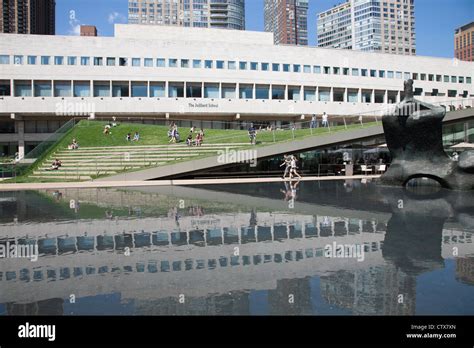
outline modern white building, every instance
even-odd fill
[[[55,36],[0,34],[0,142],[3,152],[14,153],[17,147],[21,155],[46,138],[71,117],[123,117],[133,120],[175,120],[196,119],[240,122],[246,120],[275,122],[277,126],[282,123],[305,119],[309,120],[311,115],[325,112],[330,115],[379,114],[388,104],[400,101],[403,97],[403,81],[409,78],[414,79],[416,97],[424,101],[460,104],[472,100],[473,94],[474,63],[440,58],[407,56],[321,48],[274,45],[272,33],[216,29],[117,24],[114,37]],[[206,128],[217,126],[209,123]]]
[[[318,38],[318,46],[379,52],[404,55],[416,55],[414,0],[347,0],[347,1],[318,14],[317,32]]]

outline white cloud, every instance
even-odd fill
[[[111,24],[116,23],[116,22],[121,23],[126,22],[126,17],[120,13],[118,12],[113,12],[109,14],[108,18],[108,22]]]

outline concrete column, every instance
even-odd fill
[[[334,92],[333,87],[330,87],[330,99],[329,97],[330,101],[329,99],[330,102],[334,102]]]
[[[363,101],[362,94],[362,90],[360,87],[358,90],[358,98],[360,103],[364,102]]]
[[[397,103],[400,103],[401,95],[400,96],[400,91],[397,91],[397,95],[396,100]]]
[[[24,158],[25,154],[25,150],[24,133],[24,121],[22,120],[15,120],[15,126],[18,136],[18,149],[19,159]]]
[[[373,88],[371,91],[371,103],[375,103],[375,91]]]
[[[385,90],[384,93],[384,104],[388,104],[388,90]]]
[[[257,84],[252,84],[253,88],[253,90],[252,99],[256,100],[254,99],[256,99],[256,92]]]
[[[165,81],[165,98],[169,98],[169,82],[167,81]]]
[[[240,99],[240,84],[238,81],[236,84],[236,99]]]
[[[187,84],[188,83],[184,82],[184,86],[183,89],[184,87],[183,94],[184,98],[187,98]]]
[[[344,88],[344,95],[343,99],[344,97],[344,102],[348,102],[348,89],[346,88]]]
[[[219,84],[219,98],[223,98],[222,93],[222,82],[219,82],[218,86]]]

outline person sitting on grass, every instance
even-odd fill
[[[131,141],[131,133],[128,133],[126,136],[126,140],[127,142]]]
[[[203,133],[199,132],[201,133],[198,133],[195,139],[195,142],[196,146],[201,146],[203,141]]]
[[[108,135],[112,133],[110,131],[111,127],[108,123],[107,125],[105,125],[103,133],[104,135]]]
[[[78,144],[76,139],[74,138],[73,137],[72,142],[68,147],[68,149],[72,150],[77,149],[79,148],[79,144]]]
[[[62,162],[56,158],[52,163],[50,168],[47,170],[58,170],[59,168],[62,164]]]
[[[193,144],[193,138],[191,133],[190,133],[187,138],[186,141],[187,146],[192,146]]]
[[[140,136],[138,132],[136,131],[134,135],[133,141],[134,141],[138,142],[140,138]]]

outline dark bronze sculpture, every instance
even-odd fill
[[[474,190],[474,151],[463,152],[455,162],[444,152],[442,138],[442,121],[446,113],[445,108],[416,100],[413,96],[413,81],[408,79],[405,83],[405,99],[396,106],[394,111],[383,116],[383,126],[388,148],[392,157],[392,163],[388,170],[380,179],[381,184],[396,186],[405,186],[411,179],[425,177],[436,181],[444,188],[456,190]]]

